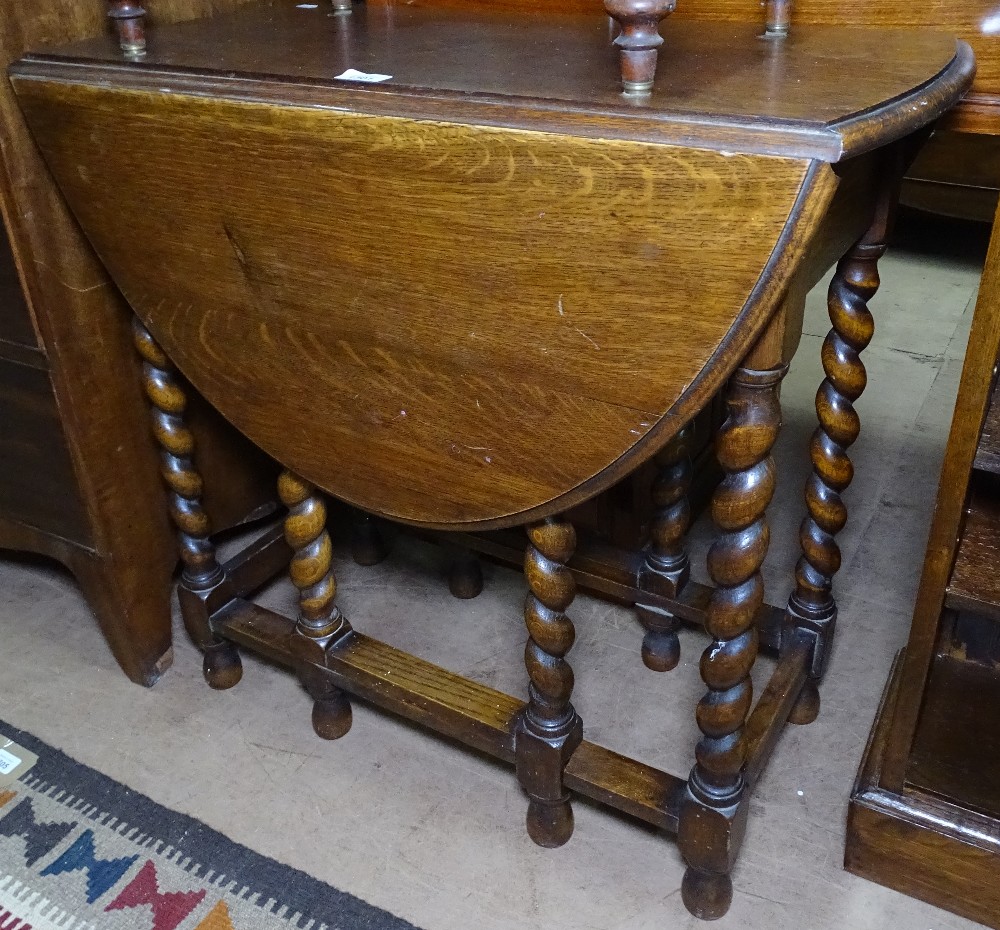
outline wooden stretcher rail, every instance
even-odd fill
[[[318,667],[336,687],[448,737],[456,739],[507,763],[514,763],[515,721],[525,702],[443,669],[356,631],[327,651],[327,667]],[[565,771],[565,785],[577,793],[670,832],[677,832],[680,801],[686,786],[685,780],[585,740],[574,752]],[[748,721],[749,760],[748,777],[753,784],[761,773],[807,676],[810,649],[806,638],[798,638],[779,663]],[[217,634],[291,668],[295,663],[289,641],[296,631],[293,620],[238,598],[217,615],[214,625]],[[253,545],[255,553],[268,553],[278,547],[271,533]]]
[[[688,580],[676,598],[644,590],[640,585],[640,570],[645,553],[620,548],[592,539],[583,539],[569,565],[581,590],[630,606],[639,602],[666,609],[691,626],[702,627],[713,587]],[[224,568],[231,585],[226,594],[233,597],[246,597],[281,571],[291,558],[291,551],[284,539],[282,527],[279,523],[227,562]],[[456,544],[505,566],[520,567],[524,557],[522,534],[512,531],[475,534],[444,534],[419,531],[415,534],[431,541]],[[765,604],[756,617],[761,651],[775,657],[779,654],[783,609]]]
[[[581,590],[630,606],[640,603],[665,609],[691,626],[702,627],[713,587],[690,580],[685,583],[677,598],[642,589],[640,572],[645,556],[645,552],[623,549],[597,540],[584,538],[580,540],[568,566]],[[419,535],[437,542],[446,541],[464,547],[503,565],[521,567],[524,557],[523,534],[515,531],[496,531],[481,534],[463,533],[444,534],[427,532]],[[779,654],[784,609],[765,604],[758,613],[756,620],[761,651],[773,657]]]
[[[292,555],[292,551],[285,540],[282,522],[279,521],[256,540],[224,563],[223,568],[229,583],[229,591],[232,597],[245,598],[279,574],[287,566]]]
[[[763,771],[796,701],[808,677],[813,647],[811,640],[800,633],[781,657],[767,685],[757,701],[746,725],[746,736],[748,744],[747,777],[751,785],[755,784]]]
[[[455,674],[356,632],[328,652],[328,667],[323,670],[336,686],[374,704],[509,763],[514,763],[514,721],[524,702]],[[678,805],[685,781],[585,740],[576,750],[566,769],[566,786],[582,795],[671,832],[677,831]],[[294,662],[288,643],[295,630],[294,621],[243,600],[235,600],[219,616],[215,624],[217,634],[283,665],[292,666]]]

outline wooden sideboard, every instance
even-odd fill
[[[1000,402],[996,373],[1000,358],[1000,215],[994,227],[959,390],[908,644],[893,668],[851,798],[845,864],[852,872],[1000,929],[1000,744],[997,723],[1000,714]]]
[[[169,663],[171,654],[170,586],[178,555],[172,529],[151,489],[158,487],[158,466],[130,344],[129,311],[64,204],[27,131],[8,81],[0,81],[0,210],[4,223],[0,234],[0,547],[41,553],[64,562],[76,576],[121,667],[136,682],[151,685]],[[207,505],[220,527],[235,523],[272,498],[269,462],[197,400],[191,413],[203,446],[205,468],[226,479],[214,482]],[[109,27],[106,4],[92,0],[43,0],[37,3],[0,0],[0,63],[4,68],[30,48],[103,34]],[[155,4],[160,21],[192,17],[239,4],[233,0],[161,0]]]

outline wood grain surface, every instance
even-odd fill
[[[966,810],[978,812],[1000,822],[1000,735],[993,724],[1000,709],[1000,670],[945,656],[935,660],[928,683],[920,724],[907,771],[907,785],[942,798]]]
[[[582,487],[578,496],[596,493],[618,476],[610,466],[648,457],[723,384],[730,370],[725,360],[708,363],[730,337],[747,345],[806,245],[813,218],[804,215],[799,236],[780,255],[786,266],[764,272],[787,225],[794,226],[808,162],[731,155],[622,141],[597,142],[559,136],[135,92],[19,80],[17,89],[42,149],[83,226],[124,293],[187,377],[240,429],[304,478],[367,510],[423,524],[510,524]],[[810,208],[821,214],[832,191],[831,176],[817,172]],[[764,276],[773,292],[764,301],[753,291]]]
[[[897,701],[899,661],[897,657],[868,745],[849,806],[845,866],[849,871],[994,928],[1000,928],[1000,889],[995,880],[1000,853],[1000,839],[996,820],[914,787],[898,793],[884,787],[883,766],[889,727]],[[950,696],[961,700],[962,694],[953,690]]]
[[[1000,390],[994,387],[984,421],[976,453],[974,464],[977,469],[996,474],[1000,474]]]
[[[964,518],[965,503],[982,424],[990,400],[994,368],[1000,355],[1000,237],[995,224],[985,265],[947,447],[905,658],[899,673],[899,697],[891,709],[892,720],[887,729],[881,785],[890,791],[899,792],[903,789],[907,762],[916,730],[925,688],[939,640],[942,610]]]
[[[945,604],[949,607],[973,611],[1000,623],[1000,526],[1000,500],[997,496],[997,485],[988,488],[982,487],[971,492],[951,574],[946,591]]]
[[[23,411],[2,418],[7,453],[15,446],[17,462],[0,476],[17,507],[9,512],[0,502],[0,546],[42,552],[62,561],[76,574],[120,664],[133,680],[151,685],[170,662],[170,584],[177,556],[161,493],[155,455],[131,346],[128,308],[88,244],[50,176],[27,129],[10,83],[3,79],[0,86],[0,211],[10,243],[17,276],[6,264],[0,274],[0,358],[48,372],[48,386],[14,366],[0,365],[0,406]],[[95,0],[45,0],[41,3],[0,0],[0,65],[4,70],[28,50],[107,34],[106,4]],[[227,474],[228,481],[213,482],[209,508],[221,526],[240,519],[263,498],[247,463],[249,444],[233,442],[233,431],[201,404],[195,416],[199,435],[211,434],[201,450],[210,474]],[[156,20],[161,24],[237,8],[241,0],[156,0]],[[24,513],[33,500],[35,515]],[[28,397],[27,421],[21,418]],[[24,296],[9,296],[16,287]],[[20,479],[9,479],[15,467]]]
[[[610,134],[723,149],[822,157],[830,162],[885,144],[939,116],[966,90],[972,75],[971,53],[948,34],[924,30],[855,30],[824,26],[798,28],[782,42],[762,42],[755,22],[664,22],[665,45],[655,86],[648,98],[623,97],[618,59],[605,15],[563,15],[412,7],[408,5],[357,4],[349,17],[329,17],[323,4],[307,10],[293,0],[266,0],[237,13],[151,31],[146,58],[124,64],[116,39],[108,38],[54,48],[48,53],[58,59],[103,64],[111,71],[98,79],[118,84],[148,80],[151,89],[180,88],[183,74],[212,74],[216,93],[272,99],[275,83],[294,86],[303,99],[322,87],[319,104],[369,112],[406,105],[410,115],[438,119],[441,100],[451,103],[449,119],[523,126],[529,115],[521,104],[531,100],[537,126],[605,136]],[[333,79],[348,68],[392,76],[375,85]],[[943,97],[924,85],[946,75]],[[830,80],[830,74],[850,74],[850,80]]]
[[[0,421],[3,425],[0,434],[0,514],[38,530],[75,540],[88,538],[88,526],[85,511],[77,496],[71,460],[59,422],[59,414],[47,373],[43,370],[8,360],[0,356]]]
[[[933,29],[952,34],[968,42],[974,49],[979,71],[972,91],[975,96],[1000,95],[1000,49],[995,38],[1000,32],[1000,10],[992,0],[932,0],[926,3],[913,3],[906,0],[795,0],[791,5],[791,33],[806,25],[836,25],[852,27],[885,27]],[[690,0],[678,4],[670,19],[675,20],[752,22],[763,31],[764,5],[750,0]],[[538,0],[375,0],[388,5],[451,7],[463,9],[532,11],[538,8]],[[546,0],[546,9],[551,12],[579,13],[598,12],[603,8],[603,0]]]

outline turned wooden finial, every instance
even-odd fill
[[[766,0],[765,9],[765,36],[776,38],[784,37],[788,34],[791,16],[792,0]]]
[[[615,45],[620,49],[621,69],[624,92],[630,95],[645,95],[651,92],[654,81],[659,47],[664,42],[658,31],[659,22],[675,9],[675,0],[605,0],[605,10],[621,25],[621,33],[615,40]]]
[[[145,21],[146,11],[140,4],[129,0],[109,0],[110,9],[108,15],[115,23],[122,51],[127,58],[140,58],[146,54]]]

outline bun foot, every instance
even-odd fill
[[[328,740],[335,740],[345,735],[351,729],[353,717],[351,704],[347,696],[341,692],[314,702],[312,713],[312,725],[315,733],[321,738]]]
[[[644,635],[641,651],[642,659],[646,667],[653,671],[660,672],[666,672],[672,670],[678,665],[680,657],[680,644],[676,633],[651,630]]]
[[[476,557],[470,554],[464,554],[455,558],[449,572],[449,589],[451,594],[458,599],[472,599],[478,596],[483,590],[483,576],[480,562]]]
[[[574,828],[574,820],[571,803],[568,799],[551,803],[530,799],[526,819],[527,832],[535,844],[547,848],[556,848],[562,846],[571,838]]]
[[[235,646],[228,642],[223,642],[205,648],[203,660],[203,674],[206,681],[211,688],[218,690],[226,690],[238,684],[242,677],[242,663],[238,652]]]
[[[727,874],[706,872],[688,867],[685,872],[681,887],[682,899],[689,912],[700,919],[713,920],[723,917],[731,905],[733,890],[731,878]]]
[[[821,703],[820,696],[816,682],[810,679],[806,681],[788,717],[789,722],[798,725],[806,725],[815,721],[819,714]]]
[[[359,565],[366,566],[373,566],[384,560],[388,554],[388,546],[381,530],[375,520],[368,514],[358,513],[355,517],[352,529],[351,551],[354,562]]]

